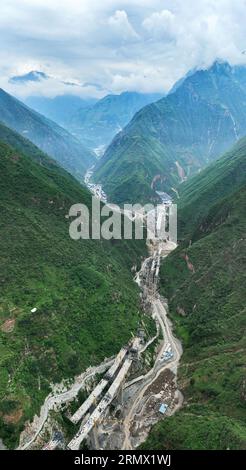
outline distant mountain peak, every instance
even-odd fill
[[[197,69],[180,81],[168,96],[149,106],[142,109],[113,141],[107,149],[103,157],[97,164],[94,174],[94,179],[102,183],[110,199],[118,203],[130,202],[137,199],[146,202],[156,197],[151,184],[156,175],[161,175],[153,189],[170,193],[180,185],[183,180],[179,171],[181,166],[185,176],[191,176],[227,150],[237,139],[244,136],[246,132],[246,66],[242,70],[223,61],[216,61],[210,67]]]
[[[202,71],[203,72],[210,72],[218,74],[227,74],[232,72],[233,71],[233,67],[227,61],[217,58],[210,66],[202,67],[203,66],[193,68],[187,72],[184,76],[177,80],[171,88],[168,94],[172,94],[173,93],[185,82],[187,78],[189,78]]]
[[[37,82],[50,78],[43,72],[34,70],[22,75],[18,75],[14,76],[9,79],[9,83],[18,84],[30,82]]]
[[[229,62],[225,61],[221,59],[217,59],[213,62],[212,66],[207,70],[218,73],[231,73],[231,72],[233,69]]]

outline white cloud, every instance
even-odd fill
[[[143,21],[143,26],[152,38],[162,39],[167,40],[175,38],[177,24],[176,26],[175,22],[175,15],[171,11],[167,10],[163,10],[160,12],[155,12],[148,17]]]
[[[191,0],[72,0],[22,0],[21,9],[19,0],[1,0],[0,31],[0,85],[11,92],[20,96],[30,93],[42,93],[51,95],[65,91],[82,95],[91,94],[98,96],[109,92],[119,92],[127,89],[143,91],[161,91],[168,88],[192,67],[208,65],[218,57],[235,63],[246,62],[246,56],[241,53],[246,48],[246,0]],[[7,82],[10,76],[26,73],[32,70],[41,70],[53,78],[41,83],[15,87]],[[63,81],[76,82],[83,86],[69,87]],[[87,83],[102,85],[102,89],[92,85],[82,87]]]
[[[113,36],[117,36],[125,41],[133,39],[138,39],[139,37],[138,35],[130,23],[128,19],[127,13],[123,10],[117,10],[113,15],[109,17],[108,22],[109,25]]]

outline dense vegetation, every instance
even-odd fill
[[[173,189],[179,189],[179,184],[186,178],[199,170],[222,154],[240,137],[244,136],[246,132],[246,79],[245,68],[231,67],[227,64],[215,63],[210,69],[197,71],[190,75],[171,93],[166,97],[153,104],[148,105],[137,113],[129,124],[115,138],[103,157],[97,164],[94,176],[96,181],[103,183],[106,192],[113,202],[147,202],[156,197],[155,189],[162,190],[174,195]]]
[[[212,206],[225,197],[233,194],[234,192],[245,184],[246,164],[245,152],[246,144],[246,138],[243,138],[229,151],[222,157],[214,163],[208,166],[204,171],[185,182],[180,187],[180,200],[178,200],[179,210],[179,237],[182,238],[189,235],[201,222],[208,214]]]
[[[19,433],[26,419],[31,419],[50,390],[50,384],[75,375],[91,364],[95,364],[117,352],[136,330],[139,320],[138,288],[132,280],[131,267],[141,261],[141,255],[145,255],[145,241],[123,241],[119,240],[105,241],[82,240],[76,242],[70,239],[68,234],[69,222],[66,216],[72,203],[91,204],[90,193],[30,143],[2,126],[0,130],[1,138],[12,143],[15,149],[0,141],[0,224],[1,242],[0,263],[1,267],[0,286],[0,436],[9,447],[17,445]]]
[[[41,149],[41,150],[57,160],[62,166],[80,180],[85,172],[87,167],[95,161],[95,155],[87,149],[75,138],[67,131],[52,121],[34,111],[1,89],[0,90],[0,121],[8,127],[26,137]]]
[[[178,384],[185,397],[184,408],[169,419],[165,419],[155,426],[143,447],[153,449],[232,449],[246,448],[246,342],[245,331],[246,325],[245,232],[246,226],[245,217],[246,179],[245,167],[246,151],[246,140],[244,139],[229,153],[210,168],[191,181],[184,190],[180,211],[180,234],[183,241],[161,266],[160,292],[169,299],[170,315],[175,325],[176,333],[183,341],[184,351],[181,361]]]
[[[67,128],[68,125],[72,117],[79,109],[86,108],[93,105],[97,100],[92,98],[84,99],[76,95],[64,94],[53,97],[41,96],[29,96],[25,99],[25,103],[31,108],[55,122],[60,125]]]

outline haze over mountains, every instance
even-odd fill
[[[140,305],[138,289],[132,278],[131,267],[140,263],[142,255],[146,254],[145,242],[132,240],[125,241],[83,240],[76,242],[68,236],[69,221],[66,217],[72,204],[80,202],[91,208],[91,195],[87,190],[30,142],[4,126],[0,125],[0,201],[1,217],[0,221],[1,241],[0,263],[1,267],[0,294],[0,436],[9,447],[14,448],[18,443],[19,435],[27,419],[32,419],[50,390],[50,384],[74,376],[92,364],[96,364],[115,353],[129,340],[132,331],[136,330],[139,320]],[[146,317],[146,328],[151,321]]]
[[[87,149],[73,136],[67,131],[54,122],[48,119],[29,108],[21,102],[4,91],[0,88],[0,122],[11,128],[30,140],[42,150],[50,156],[57,160],[64,168],[81,180],[88,166],[95,162],[95,155]]]
[[[39,96],[31,96],[25,99],[25,104],[4,91],[0,89],[0,121],[14,130],[25,136],[49,155],[55,158],[69,172],[81,180],[86,170],[96,162],[94,150],[99,157],[119,130],[127,124],[138,110],[147,104],[160,98],[159,94],[143,94],[132,92],[125,92],[119,95],[108,95],[98,101],[93,98],[84,99],[74,95],[64,95],[51,98]],[[32,72],[24,76],[25,80],[40,80],[39,72]],[[11,77],[15,80],[22,79],[24,77]],[[41,75],[42,81],[46,80]]]
[[[98,152],[100,156],[110,143],[115,135],[130,121],[136,112],[146,105],[161,98],[165,94],[148,94],[133,92],[124,92],[118,95],[110,94],[98,100],[94,98],[83,99],[78,96],[72,95],[63,95],[52,98],[33,96],[26,98],[25,103],[32,108],[63,126],[82,142],[87,147]]]
[[[124,92],[118,95],[107,95],[92,106],[85,108],[78,109],[71,118],[68,128],[89,147],[93,149],[100,147],[105,150],[106,146],[110,143],[114,136],[131,120],[135,113],[148,104],[161,98],[161,94],[146,94],[134,92]]]
[[[132,120],[115,138],[96,167],[94,178],[101,183],[112,201],[121,203],[126,202],[147,202],[156,199],[155,189],[161,190],[173,195],[182,181],[218,157],[239,138],[246,134],[246,76],[245,67],[232,67],[228,64],[223,62],[215,62],[209,70],[197,70],[182,81],[175,91],[156,103],[148,105],[137,113]]]

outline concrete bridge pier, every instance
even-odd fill
[[[98,437],[98,424],[96,423],[92,429],[90,433],[91,448],[94,449],[100,449],[100,447]]]
[[[118,402],[121,404],[119,405],[123,405],[123,392],[125,383],[125,379],[121,384],[119,388],[118,397]]]

